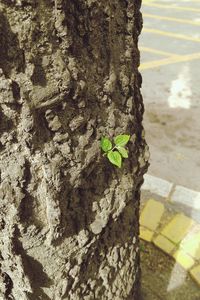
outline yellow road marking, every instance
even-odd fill
[[[196,26],[200,26],[200,22],[196,21],[187,20],[187,19],[176,18],[163,16],[155,15],[153,14],[143,13],[143,16],[146,17],[152,18],[155,19],[165,20],[175,22],[181,23],[194,25]]]
[[[144,32],[154,33],[157,34],[165,36],[173,37],[174,38],[186,40],[196,42],[200,43],[198,42],[200,42],[200,38],[196,38],[188,36],[182,34],[178,34],[166,31],[157,30],[157,29],[148,28],[144,28],[143,31]]]
[[[186,62],[194,60],[200,59],[200,53],[192,53],[194,54],[185,55],[175,56],[160,60],[157,60],[144,63],[141,64],[139,69],[142,70],[150,69],[158,67],[165,65],[177,63],[182,62]]]
[[[191,11],[196,12],[200,12],[200,8],[184,7],[180,7],[172,5],[159,4],[150,2],[150,3],[145,1],[144,0],[143,5],[153,7],[161,8],[165,9],[163,8],[168,8],[172,10],[175,9],[180,10]]]
[[[139,46],[140,51],[148,52],[162,55],[167,56],[174,56],[172,57],[176,56],[180,56],[173,53],[163,51],[147,47],[145,47],[141,46],[140,48]]]

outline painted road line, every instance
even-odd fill
[[[181,56],[173,53],[172,53],[164,51],[159,50],[152,48],[140,46],[139,48],[141,52],[142,51],[152,53],[161,55],[171,57],[169,56],[178,57],[176,56],[180,57]]]
[[[153,242],[155,245],[166,253],[168,254],[172,254],[171,253],[174,249],[175,248],[175,244],[174,244],[165,237],[161,235],[158,235],[153,241]]]
[[[181,250],[177,250],[173,256],[175,258],[176,262],[178,262],[184,269],[189,270],[195,263],[195,262],[192,257],[191,257],[185,253]]]
[[[200,233],[199,231],[195,233],[192,233],[191,231],[191,235],[188,236],[181,242],[180,247],[184,252],[188,254],[193,258],[196,260],[200,260]]]
[[[174,203],[184,205],[191,209],[195,209],[200,210],[200,192],[195,191],[184,187],[182,186],[176,186],[175,189],[170,198],[170,201]]]
[[[154,245],[155,245],[166,253],[170,255],[174,249],[175,248],[175,244],[174,244],[169,240],[165,237],[163,235],[159,234],[153,241]]]
[[[190,25],[200,26],[200,22],[196,21],[193,21],[186,19],[177,18],[169,17],[158,15],[151,14],[147,13],[143,13],[143,16],[146,17],[150,18],[163,20],[175,22],[186,24],[192,24]]]
[[[166,65],[183,62],[186,62],[194,60],[200,59],[200,53],[192,53],[194,54],[184,55],[176,56],[167,58],[165,59],[152,61],[144,63],[141,64],[139,68],[141,72],[141,70],[151,69]]]
[[[143,4],[144,6],[155,7],[159,8],[168,9],[174,10],[174,9],[187,11],[200,12],[200,8],[185,7],[181,7],[170,4],[172,5],[159,4],[150,2],[152,3],[150,3],[146,1],[144,1]]]
[[[144,28],[143,31],[144,32],[156,34],[164,36],[173,37],[171,38],[186,40],[195,42],[200,43],[200,38],[196,38],[181,34],[174,33],[172,32],[164,31],[156,29],[150,28]]]
[[[150,199],[146,204],[140,216],[140,224],[145,227],[153,231],[155,231],[158,226],[163,215],[165,209],[163,204],[159,202],[152,199]]]
[[[154,232],[144,227],[140,226],[140,238],[148,242],[151,242],[154,234]]]
[[[168,198],[166,197],[168,197],[173,185],[172,183],[160,178],[154,176],[148,175],[150,174],[145,174],[144,177],[144,182],[142,186],[142,190],[147,190],[162,197]]]
[[[195,223],[193,220],[182,214],[177,214],[163,229],[161,232],[162,236],[163,235],[171,241],[176,244],[179,244],[185,237],[191,229],[195,224]]]

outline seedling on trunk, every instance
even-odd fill
[[[130,135],[119,135],[114,138],[114,147],[113,145],[109,138],[105,137],[103,137],[102,136],[100,146],[101,144],[101,149],[105,152],[104,155],[106,155],[109,160],[112,164],[117,166],[117,167],[121,168],[122,164],[122,159],[124,158],[128,158],[128,152],[126,148],[125,147],[128,142],[130,138]]]

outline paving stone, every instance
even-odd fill
[[[147,174],[145,175],[144,176],[144,182],[142,186],[143,191],[144,190],[147,190],[162,197],[166,198],[168,197],[173,185],[172,183],[160,178]]]
[[[153,242],[155,245],[166,253],[170,254],[175,247],[175,245],[170,241],[168,239],[161,235],[158,235],[153,241]]]
[[[175,203],[180,204],[182,204],[193,209],[200,209],[200,192],[195,191],[184,187],[182,186],[176,186],[174,191],[172,195],[170,200]]]
[[[161,234],[163,235],[173,242],[177,244],[185,237],[190,230],[193,225],[195,224],[193,220],[187,217],[182,214],[177,214],[171,221],[162,231]]]
[[[164,212],[164,205],[161,203],[152,199],[150,199],[146,204],[143,210],[142,211],[140,218],[140,223],[141,225],[146,227],[149,229],[154,231],[157,227],[158,226],[162,216]]]
[[[154,232],[145,228],[141,226],[140,227],[140,238],[148,242],[151,242],[152,240],[152,239]]]
[[[174,253],[173,257],[175,258],[176,262],[178,262],[183,268],[187,270],[191,268],[195,263],[195,262],[192,257],[191,257],[181,250],[180,249]]]
[[[200,260],[200,232],[198,232],[198,233],[190,235],[186,240],[181,243],[181,247],[185,253],[189,254],[191,256],[195,259]]]
[[[199,286],[200,284],[200,265],[199,265],[195,267],[191,270],[190,269],[190,273],[192,277],[197,283]]]

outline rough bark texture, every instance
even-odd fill
[[[101,299],[138,299],[137,295],[139,274],[138,225],[139,195],[142,177],[147,167],[146,146],[144,139],[142,124],[143,107],[140,91],[141,79],[138,72],[139,56],[136,42],[141,29],[140,0],[134,0],[0,0],[0,7],[0,125],[1,169],[0,234],[0,299],[31,300],[44,299],[67,300],[82,299],[86,300]],[[122,170],[112,166],[101,153],[99,146],[99,139],[105,135],[112,137],[124,133],[130,134],[129,151],[129,158],[125,160]]]

